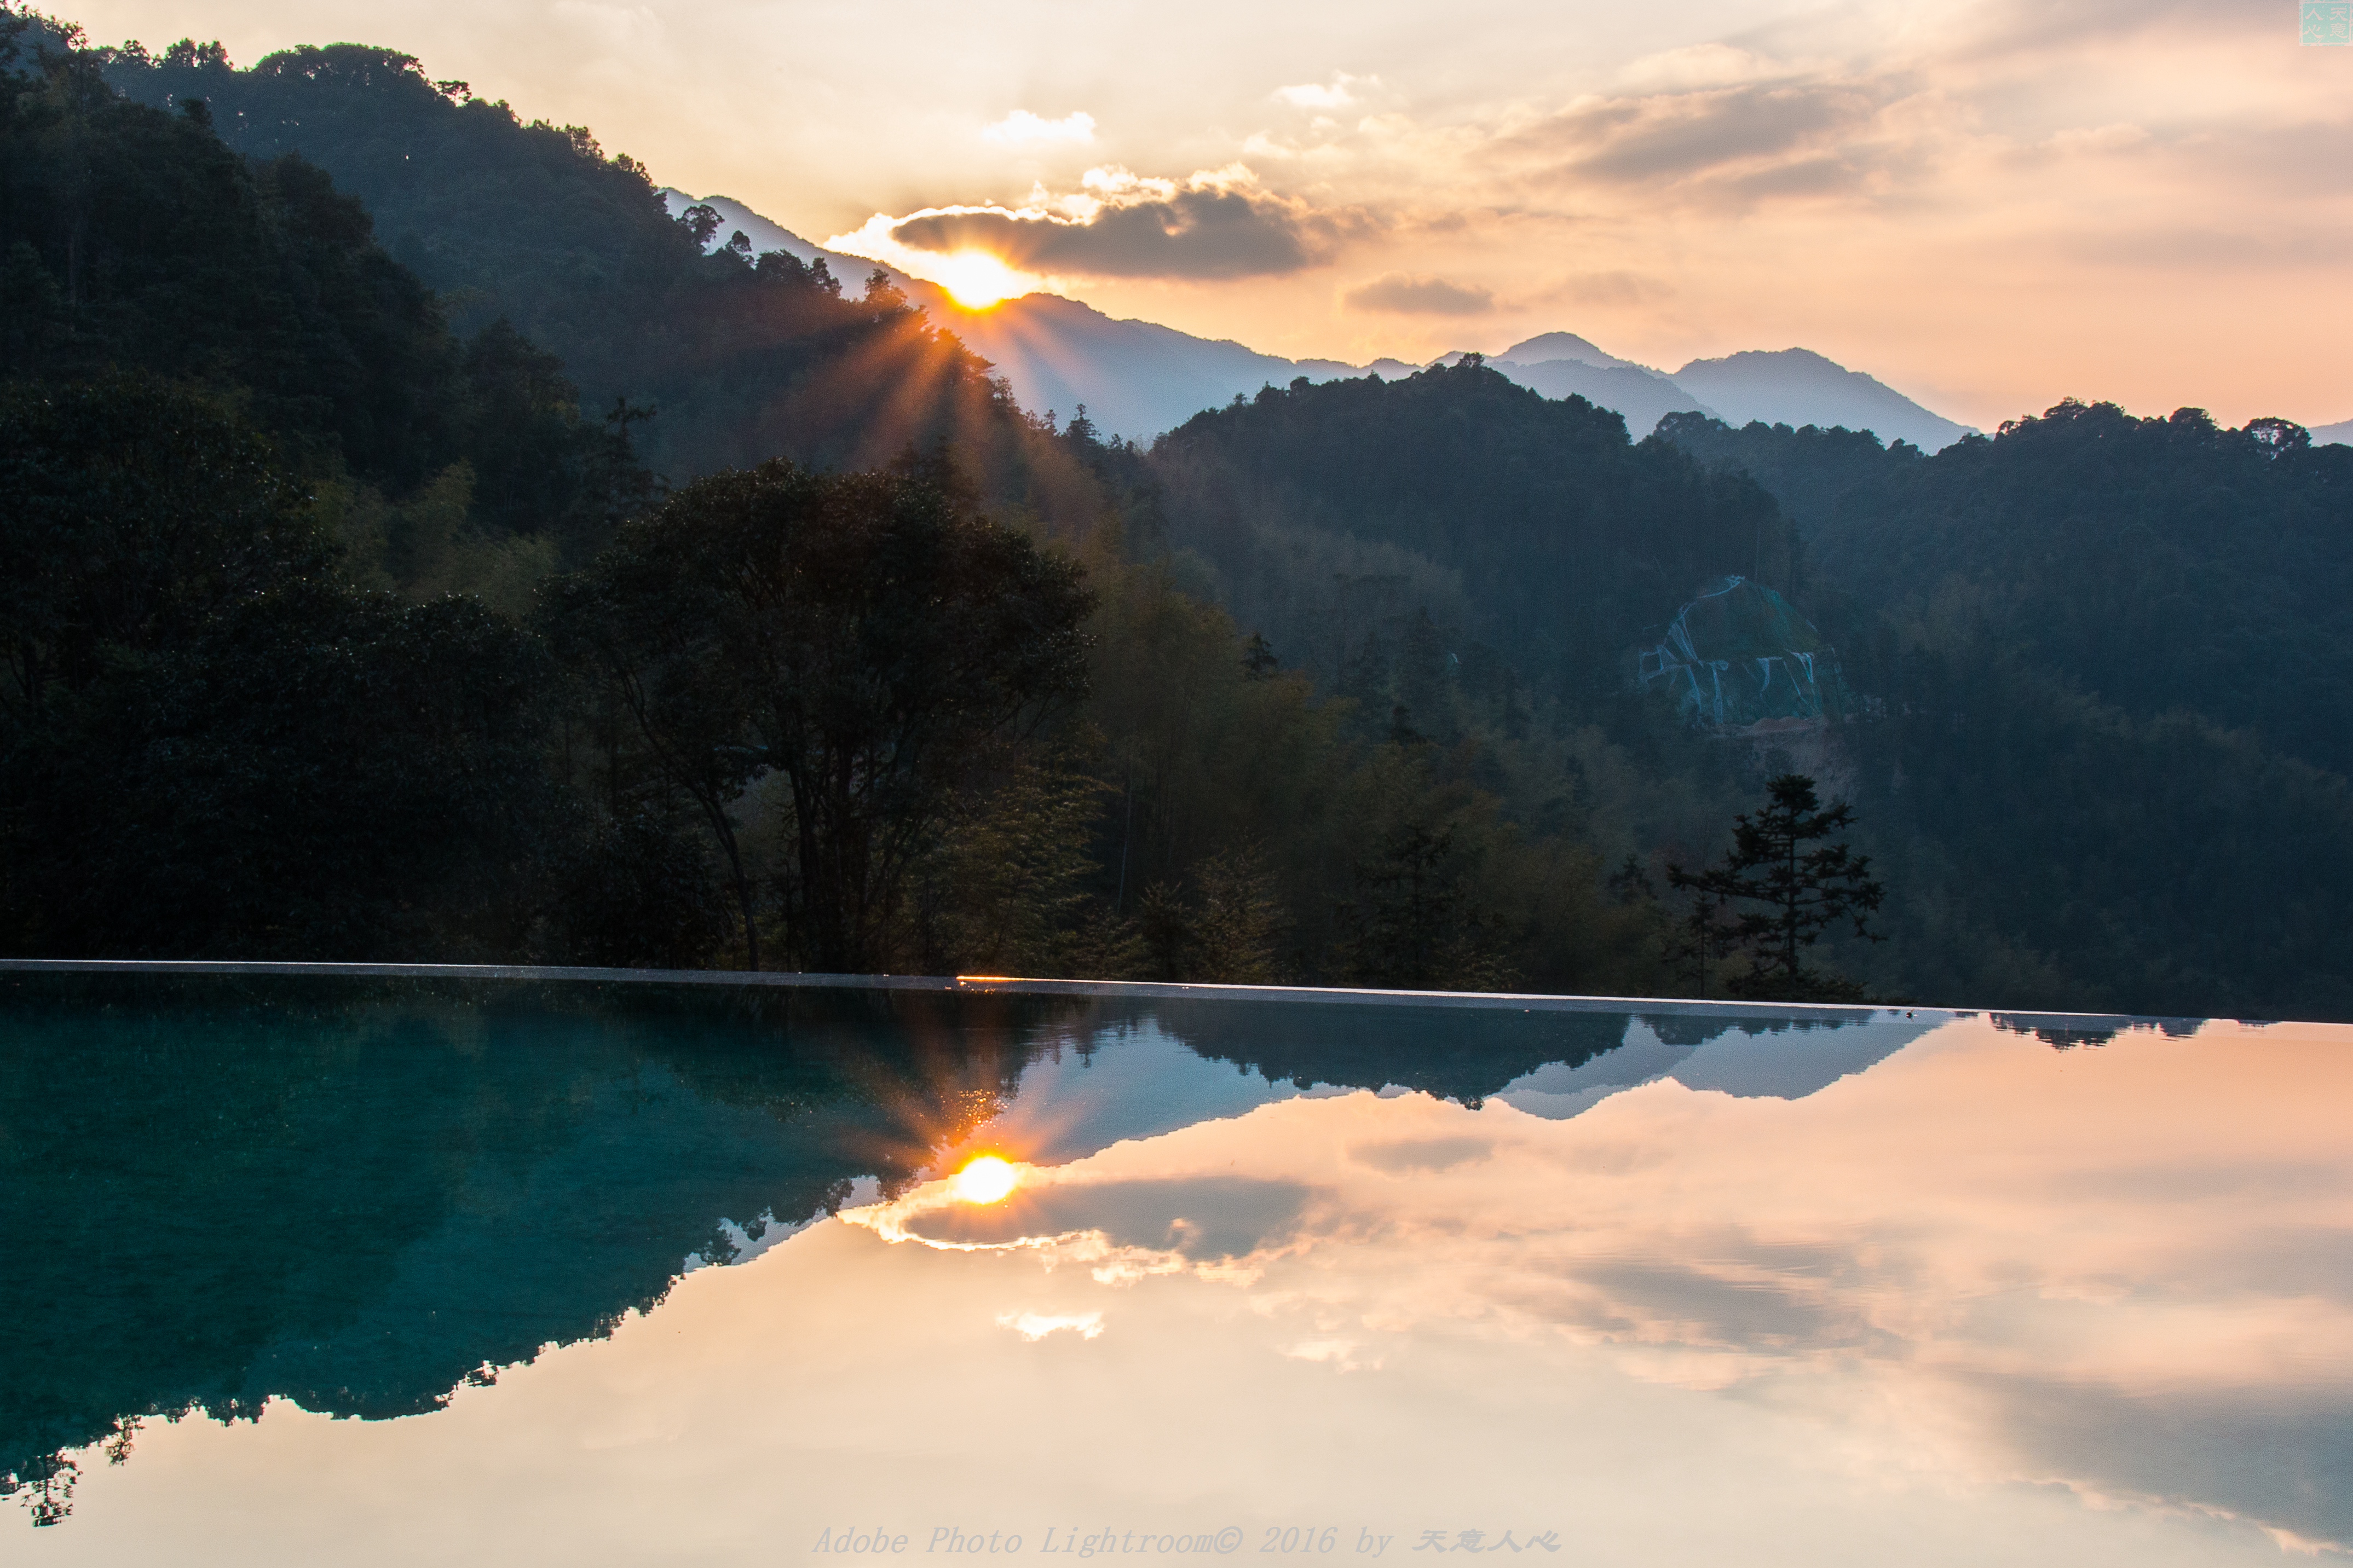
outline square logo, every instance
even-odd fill
[[[2353,47],[2353,0],[2300,0],[2300,44],[2306,46],[2330,46]]]

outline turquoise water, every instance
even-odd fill
[[[1613,1007],[1531,1011],[1324,1002],[374,980],[6,975],[0,990],[0,1470],[14,1478],[0,1562],[599,1563],[1186,1558],[1425,1562],[1442,1554],[1606,1563],[2251,1563],[2353,1543],[2353,1033],[2317,1025],[2084,1026],[1961,1015]],[[981,1155],[1006,1162],[1008,1193],[960,1172]]]

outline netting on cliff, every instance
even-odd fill
[[[1843,716],[1848,701],[1834,652],[1810,621],[1773,590],[1738,575],[1713,581],[1680,610],[1659,643],[1639,655],[1638,680],[1645,689],[1665,681],[1684,718],[1709,728],[1733,731],[1774,721],[1816,721]]]

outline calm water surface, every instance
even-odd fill
[[[2219,1023],[2073,1034],[1978,1015],[1492,1012],[1346,1005],[779,993],[7,977],[0,998],[0,1474],[14,1478],[0,1552],[7,1563],[703,1563],[1161,1561],[1678,1564],[2277,1563],[2353,1543],[2353,1030]]]

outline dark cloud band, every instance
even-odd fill
[[[892,237],[912,247],[944,254],[970,248],[987,251],[1022,271],[1112,277],[1155,277],[1209,279],[1275,275],[1298,271],[1324,260],[1347,224],[1273,198],[1231,190],[1204,188],[1178,192],[1167,197],[1109,205],[1085,222],[995,211],[922,215],[892,227]]]
[[[1493,297],[1486,289],[1462,286],[1434,278],[1390,274],[1345,292],[1342,302],[1351,310],[1458,317],[1485,314],[1494,308]]]

